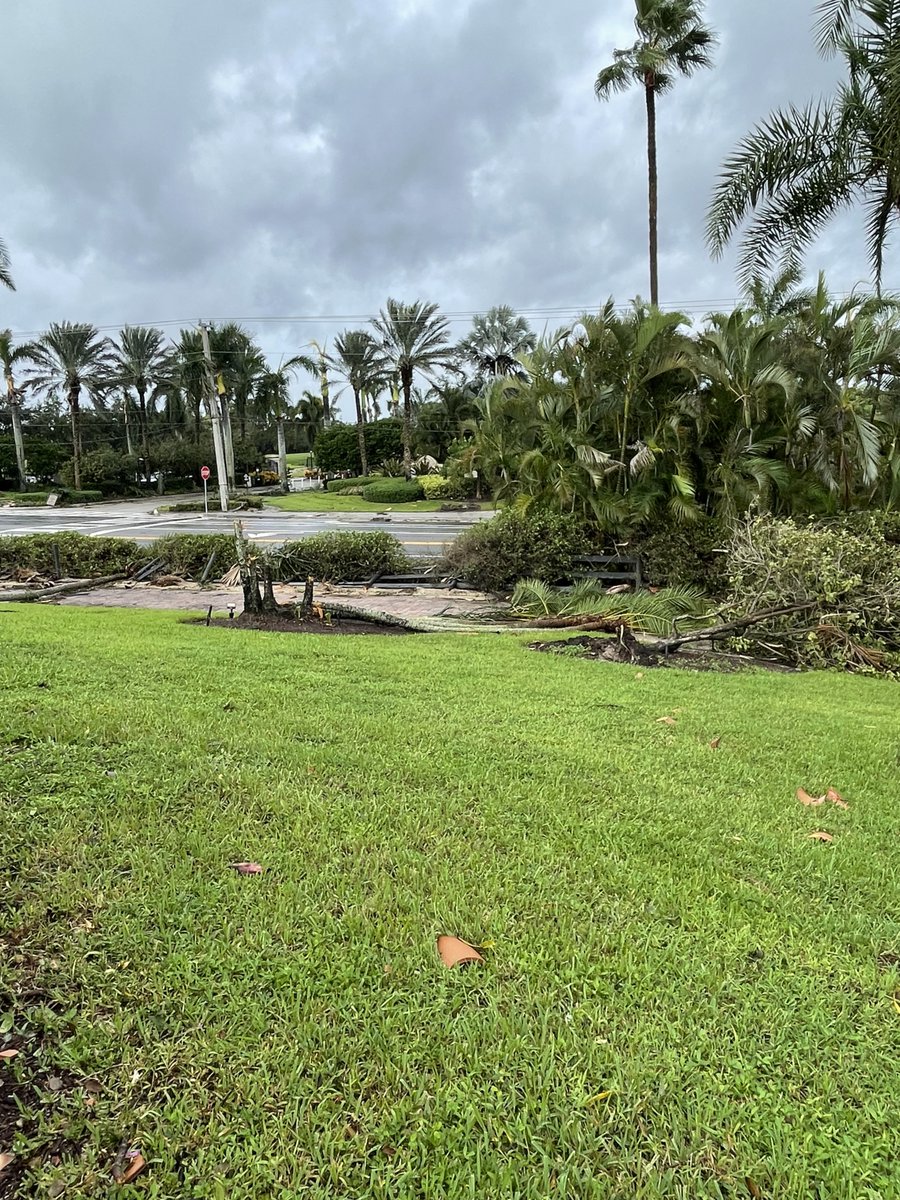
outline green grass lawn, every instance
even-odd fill
[[[397,512],[438,512],[443,502],[423,500],[399,504],[371,503],[358,496],[348,496],[338,492],[330,492],[315,490],[305,492],[267,498],[266,503],[274,507],[291,512],[379,512],[388,508]]]
[[[1,1150],[16,1153],[16,1195],[110,1196],[109,1165],[122,1138],[141,1148],[150,1168],[133,1193],[159,1197],[543,1200],[547,1198],[881,1200],[898,1195],[899,930],[898,689],[888,682],[841,676],[723,675],[644,670],[531,654],[517,638],[493,635],[396,638],[297,637],[185,626],[170,614],[6,606],[0,614],[0,793],[3,904],[0,1029],[22,1052],[0,1066],[0,1078],[17,1085],[24,1116],[0,1093]],[[484,947],[485,966],[449,972],[436,959],[435,937],[447,931]],[[803,808],[793,796],[799,784],[816,793],[837,786],[851,807]],[[246,858],[265,865],[264,875],[240,878],[227,865]],[[832,846],[809,840],[817,829],[834,834]]]

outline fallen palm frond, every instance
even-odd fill
[[[656,636],[669,636],[680,622],[701,622],[707,611],[707,603],[700,590],[689,587],[672,587],[655,592],[641,591],[630,593],[610,594],[592,580],[579,581],[569,592],[559,591],[538,580],[524,580],[517,585],[512,598],[512,608],[515,615],[533,619],[533,624],[539,627],[581,628],[590,623],[599,629],[606,628],[614,630],[622,626]]]

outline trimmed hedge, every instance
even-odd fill
[[[575,516],[547,511],[523,512],[508,510],[489,520],[478,523],[465,531],[449,547],[446,557],[448,569],[483,592],[509,592],[520,579],[539,579],[552,584],[572,577],[575,559],[589,552],[590,540],[583,524]]]
[[[205,569],[211,554],[215,555],[208,579],[219,578],[236,565],[237,559],[234,538],[229,534],[170,534],[158,540],[149,550],[149,557],[165,559],[167,572],[185,578],[199,580]]]
[[[67,489],[58,493],[60,497],[59,503],[64,504],[86,504],[100,502],[105,498],[102,491],[95,489],[83,489],[79,491]]]
[[[358,488],[362,488],[371,484],[374,479],[370,476],[358,476],[360,477],[340,478],[327,481],[327,491],[337,493]]]
[[[202,501],[191,501],[160,506],[159,512],[169,513],[182,513],[205,512],[205,506]],[[264,506],[263,500],[259,497],[244,497],[246,498],[229,500],[229,511],[252,510],[261,510]],[[211,501],[209,506],[210,512],[221,511],[217,499],[214,505]]]
[[[53,533],[0,538],[0,567],[23,568],[53,577],[57,571],[52,547],[57,547],[61,576],[74,578],[92,578],[127,572],[129,568],[149,556],[147,549],[130,540],[110,537],[94,538],[78,533]]]
[[[410,481],[394,478],[385,478],[370,484],[363,488],[362,495],[367,502],[385,504],[396,504],[412,502],[422,499],[424,494],[420,481],[416,480]]]
[[[280,550],[280,574],[282,579],[302,580],[310,576],[320,582],[356,581],[369,578],[377,571],[398,575],[409,570],[409,561],[399,541],[385,531],[362,532],[342,531],[316,534],[300,540],[285,543]]]

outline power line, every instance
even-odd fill
[[[370,323],[379,317],[379,312],[334,314],[298,315],[217,316],[209,319],[216,325],[232,324],[325,324]],[[543,318],[589,315],[602,309],[608,301],[603,300],[593,303],[513,308],[514,314],[536,320]],[[680,311],[694,314],[712,312],[724,307],[737,308],[746,298],[739,295],[701,300],[668,301],[662,306],[664,311]],[[128,321],[117,324],[98,325],[93,327],[100,333],[120,332],[123,328],[163,328],[175,326],[194,332],[197,322],[195,318],[168,318],[154,321]],[[475,317],[486,315],[488,309],[479,309],[438,311],[437,315],[452,324],[470,321]],[[15,339],[30,339],[42,336],[47,329],[32,330],[13,330]],[[830,291],[829,295],[835,300],[863,294],[857,288],[844,291]],[[627,312],[631,307],[631,300],[613,305],[616,312]],[[889,295],[895,289],[884,289],[884,294]],[[280,352],[290,354],[292,348]]]

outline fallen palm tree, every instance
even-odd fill
[[[584,632],[616,632],[622,628],[658,636],[672,635],[679,623],[688,622],[694,624],[708,620],[708,604],[699,589],[684,587],[623,592],[619,588],[608,592],[593,581],[581,581],[568,591],[556,590],[540,580],[525,580],[518,584],[513,594],[511,604],[514,615],[528,618],[530,628],[569,629]]]

